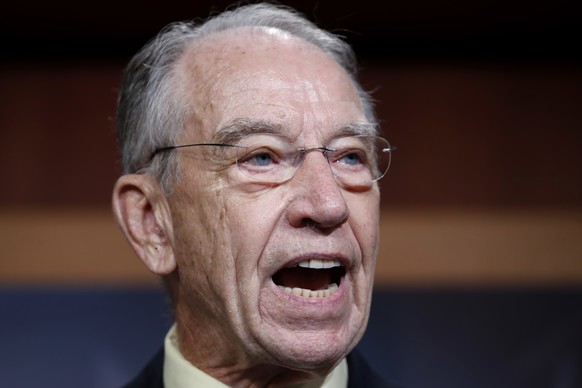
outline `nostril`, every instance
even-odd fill
[[[321,199],[315,192],[310,194],[300,195],[291,200],[287,208],[286,216],[289,223],[295,227],[308,227],[321,230],[334,229],[346,222],[349,217],[350,212],[346,202],[340,193],[338,198]]]

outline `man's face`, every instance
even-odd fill
[[[173,225],[173,248],[178,267],[179,289],[177,300],[177,320],[182,352],[192,358],[203,349],[207,367],[218,367],[220,363],[242,366],[269,364],[314,371],[331,367],[356,345],[364,331],[368,317],[378,242],[379,192],[375,184],[368,190],[350,191],[337,184],[322,152],[310,152],[292,179],[282,184],[270,185],[250,181],[242,174],[233,160],[220,161],[210,156],[213,152],[204,146],[177,150],[182,175],[169,199]],[[276,135],[299,148],[325,146],[347,127],[367,123],[357,92],[347,75],[332,59],[306,43],[270,32],[248,34],[247,29],[213,35],[182,59],[179,74],[183,97],[192,106],[180,144],[220,141],[224,128],[250,132],[275,131]],[[329,267],[325,269],[300,268],[297,264]],[[190,353],[189,346],[197,348]]]

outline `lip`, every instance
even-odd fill
[[[343,254],[339,253],[332,253],[312,252],[298,255],[294,257],[279,267],[271,276],[270,280],[272,291],[282,303],[290,303],[294,304],[296,308],[300,307],[309,309],[309,306],[313,306],[320,313],[326,313],[320,310],[325,306],[334,309],[338,309],[343,302],[347,291],[350,276],[349,271],[353,264],[352,260]],[[343,277],[339,283],[338,288],[334,293],[326,297],[312,298],[301,296],[285,292],[284,287],[276,284],[273,279],[274,275],[279,271],[285,268],[291,268],[295,267],[301,262],[309,259],[313,259],[334,261],[338,261],[345,270]]]
[[[338,288],[332,295],[321,298],[311,298],[300,296],[290,293],[285,292],[283,287],[278,285],[273,281],[271,281],[271,288],[276,297],[283,303],[291,303],[295,305],[295,307],[300,307],[309,309],[311,305],[318,314],[327,314],[326,310],[322,310],[323,307],[329,308],[335,311],[343,302],[346,294],[349,281],[349,276],[347,272],[340,283]]]

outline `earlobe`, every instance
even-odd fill
[[[117,221],[124,234],[136,253],[148,268],[153,272],[160,275],[165,275],[175,271],[176,265],[172,245],[172,223],[167,201],[158,182],[152,177],[146,174],[130,174],[119,177],[114,188],[112,202],[113,211]]]

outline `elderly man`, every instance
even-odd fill
[[[173,302],[176,322],[166,337],[164,348],[129,387],[305,386],[345,387],[386,386],[352,350],[363,335],[368,319],[379,236],[379,191],[377,182],[388,169],[391,148],[387,141],[376,136],[376,123],[369,99],[355,79],[355,61],[351,49],[340,39],[320,29],[287,8],[259,4],[228,11],[201,24],[172,23],[134,57],[128,67],[119,98],[118,127],[125,175],[120,177],[114,189],[113,208],[119,225],[138,256],[152,272],[161,275]]]

